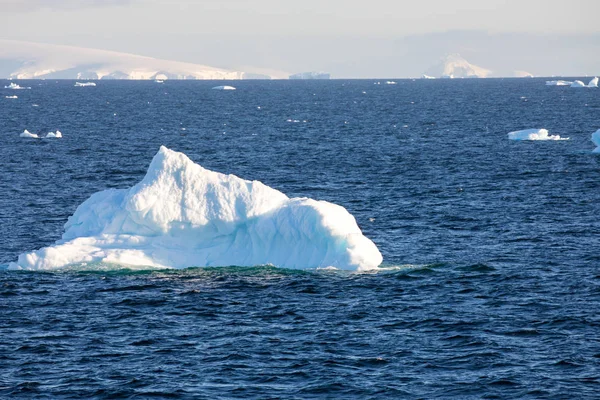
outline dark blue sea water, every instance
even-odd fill
[[[182,81],[152,82],[100,81],[96,87],[73,87],[74,81],[20,81],[31,90],[2,89],[9,81],[0,84],[0,398],[222,398],[226,399],[327,398],[595,398],[600,392],[600,156],[592,154],[591,133],[600,128],[600,90],[545,86],[543,79],[400,81],[395,85],[374,85],[374,81],[235,81],[236,91],[210,90],[221,82]],[[5,271],[5,267],[21,253],[48,245],[59,239],[68,216],[91,194],[102,189],[128,187],[138,182],[161,144],[183,153],[207,168],[261,181],[291,196],[307,196],[344,205],[382,252],[387,272],[365,274],[284,270],[271,267],[207,269],[195,268],[179,271],[75,271],[49,273]],[[524,128],[546,128],[571,140],[552,142],[510,142],[506,133]],[[65,137],[53,141],[18,138],[23,129],[42,134],[59,129]]]

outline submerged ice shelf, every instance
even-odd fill
[[[382,256],[374,243],[363,235],[352,215],[343,207],[327,202],[304,198],[289,198],[284,194],[257,181],[249,181],[233,176],[210,171],[192,162],[186,155],[161,147],[153,159],[143,180],[129,189],[110,189],[96,193],[78,207],[65,225],[65,234],[54,245],[20,255],[18,261],[9,265],[9,269],[50,270],[73,265],[101,263],[160,268],[177,268],[213,266],[251,266],[269,264],[286,268],[314,268],[335,267],[341,269],[362,271],[375,269],[382,263]]]

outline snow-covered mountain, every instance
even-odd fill
[[[197,64],[165,60],[125,53],[68,46],[43,44],[0,39],[0,77],[8,77],[18,79],[51,78],[62,79],[212,79],[218,80],[223,79],[229,80],[246,79],[270,79],[271,76],[259,73],[228,70]]]

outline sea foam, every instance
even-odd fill
[[[333,267],[340,269],[360,271],[376,269],[382,263],[382,256],[374,243],[363,235],[352,215],[339,205],[307,198],[289,198],[284,194],[257,181],[250,181],[208,170],[192,162],[186,155],[161,147],[153,159],[143,180],[129,189],[110,189],[96,193],[78,207],[74,214],[67,220],[63,237],[52,246],[20,255],[17,262],[10,264],[9,269],[50,270],[73,265],[96,263],[163,268],[177,268],[213,266],[252,266],[270,264],[280,267],[297,269]]]

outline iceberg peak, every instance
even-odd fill
[[[328,202],[302,198],[289,198],[284,194],[258,181],[250,181],[206,169],[190,160],[186,155],[162,146],[152,160],[145,176],[139,183],[128,189],[110,189],[96,193],[80,205],[65,225],[65,234],[52,246],[20,255],[16,263],[9,264],[11,269],[50,270],[72,265],[109,263],[129,266],[163,268],[183,268],[195,266],[251,266],[269,264],[286,268],[322,268],[331,266],[341,269],[363,271],[377,268],[382,261],[382,256],[374,243],[363,235],[353,216],[343,207]]]

